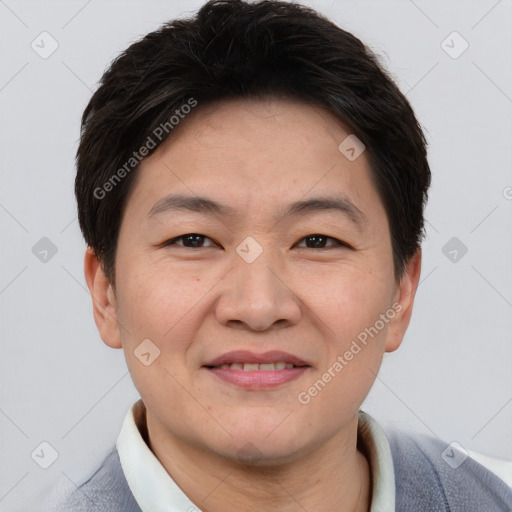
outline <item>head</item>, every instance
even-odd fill
[[[76,194],[81,228],[88,246],[84,270],[93,299],[95,319],[102,339],[110,347],[123,348],[135,383],[146,406],[154,430],[234,460],[247,442],[257,446],[263,461],[293,459],[339,433],[352,421],[375,379],[384,353],[398,349],[409,322],[420,271],[423,215],[430,179],[425,139],[409,103],[369,49],[361,41],[312,10],[297,4],[275,1],[219,0],[207,3],[194,18],[172,21],[132,45],[110,65],[84,113],[77,162]],[[241,386],[223,378],[217,366],[240,349],[257,355],[278,350],[296,358],[295,376],[277,387]]]

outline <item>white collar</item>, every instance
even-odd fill
[[[192,510],[201,512],[199,508],[189,500],[187,496],[174,481],[147,445],[137,427],[134,417],[134,409],[141,406],[139,401],[131,407],[126,416],[116,444],[122,468],[132,494],[143,512],[186,512]],[[390,447],[384,432],[375,420],[365,412],[359,410],[358,440],[364,448],[370,468],[372,485],[372,501],[370,512],[395,512],[395,490],[394,471]]]

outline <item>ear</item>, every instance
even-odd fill
[[[114,290],[112,286],[108,280],[96,255],[92,249],[88,247],[85,254],[84,265],[84,271],[85,277],[93,302],[93,311],[94,319],[101,337],[105,344],[113,348],[122,348],[122,345],[116,307],[117,307]]]
[[[421,271],[421,256],[422,258],[421,248],[418,248],[407,264],[404,274],[396,288],[393,305],[397,305],[394,309],[396,313],[394,318],[389,323],[388,335],[386,340],[385,351],[392,352],[399,348],[409,324],[412,313],[413,305]]]

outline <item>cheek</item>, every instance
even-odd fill
[[[119,322],[125,327],[121,330],[124,353],[135,386],[148,404],[158,403],[165,396],[177,396],[180,392],[179,382],[185,382],[187,377],[187,351],[192,341],[202,314],[201,308],[202,304],[201,298],[206,293],[197,279],[178,272],[167,272],[157,271],[156,267],[140,261],[123,268],[118,275],[129,276],[119,288],[118,313]]]
[[[130,326],[130,337],[137,336],[155,337],[155,341],[165,344],[171,338],[177,338],[172,334],[187,328],[201,308],[201,298],[205,293],[205,286],[197,276],[186,273],[177,268],[162,269],[162,265],[157,265],[142,261],[134,261],[130,266],[123,269],[123,275],[131,276],[123,284],[119,291],[119,317]]]
[[[341,422],[356,410],[364,400],[372,387],[382,362],[387,329],[389,324],[380,320],[380,315],[386,312],[389,308],[387,288],[375,286],[375,281],[358,274],[357,278],[330,280],[329,294],[311,296],[312,321],[317,322],[317,328],[323,333],[325,353],[320,366],[314,377],[301,391],[302,402],[310,418],[321,418],[320,422],[327,429]],[[312,424],[317,420],[310,419]]]
[[[391,290],[388,281],[378,277],[384,273],[379,273],[377,268],[369,266],[359,267],[347,266],[336,272],[330,272],[323,276],[318,276],[308,281],[308,287],[304,291],[308,306],[314,313],[313,318],[319,322],[319,326],[328,338],[336,338],[341,346],[354,338],[364,329],[373,325],[380,315],[388,309]]]

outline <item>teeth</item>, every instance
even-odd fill
[[[260,364],[256,363],[240,363],[224,364],[218,367],[221,369],[242,370],[247,371],[270,371],[288,369],[294,368],[294,365],[290,363],[280,362],[273,363],[264,363]]]

